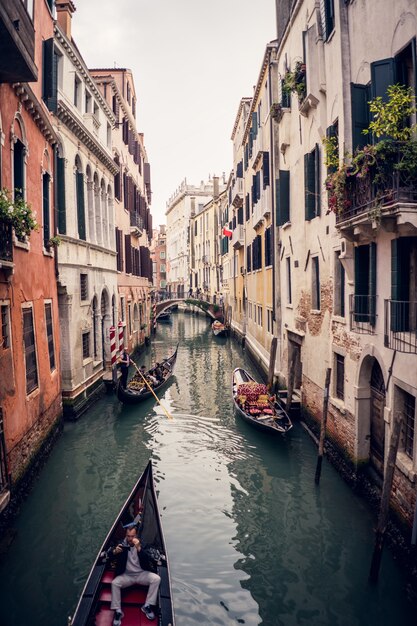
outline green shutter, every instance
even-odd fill
[[[269,152],[265,151],[263,153],[263,163],[262,167],[263,175],[263,189],[265,189],[270,184],[269,163]]]
[[[42,90],[43,94],[42,97],[50,111],[56,112],[57,108],[57,68],[58,58],[56,54],[54,54],[54,39],[52,38],[43,41],[43,52],[42,57],[43,61]]]
[[[279,170],[279,177],[276,181],[276,207],[277,225],[281,226],[290,220],[290,172],[285,170]]]
[[[76,172],[76,180],[77,202],[77,208],[78,230],[79,238],[85,241],[86,237],[85,214],[84,195],[84,177],[82,172]]]
[[[370,120],[369,105],[369,90],[367,86],[351,83],[351,96],[352,118],[352,149],[353,151],[364,146],[368,141],[367,136],[362,132],[368,128]]]
[[[57,156],[57,178],[56,182],[57,188],[57,199],[58,221],[58,229],[60,234],[66,234],[66,211],[65,188],[65,159]]]
[[[252,115],[252,128],[253,136],[254,140],[257,136],[258,132],[258,119],[257,112],[253,112]]]
[[[43,243],[46,248],[51,236],[50,227],[50,187],[49,189],[50,178],[49,174],[43,174],[42,180],[43,194]]]
[[[391,304],[391,330],[394,332],[409,330],[409,304],[410,292],[409,288],[410,272],[410,238],[400,238],[391,241],[391,298],[393,302]]]
[[[368,245],[364,245],[355,248],[355,264],[354,273],[355,277],[354,296],[354,318],[356,322],[369,322],[369,306],[368,308],[369,298],[370,256],[370,250]]]
[[[369,322],[371,326],[375,326],[376,322],[376,295],[377,291],[376,287],[377,269],[377,247],[376,243],[372,242],[369,247],[369,293],[370,297],[369,308]]]
[[[320,153],[320,149],[318,144],[316,144],[313,154],[314,156],[315,180],[315,185],[314,189],[315,193],[314,197],[315,201],[315,216],[320,216],[321,212],[321,168]]]
[[[305,220],[312,220],[315,216],[315,176],[316,178],[315,165],[314,152],[312,153],[308,153],[304,155],[304,171],[305,193]]]
[[[380,96],[385,102],[388,101],[387,88],[395,83],[395,62],[393,58],[386,59],[371,63],[371,88],[372,98]]]

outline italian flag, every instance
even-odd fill
[[[231,236],[232,238],[232,231],[230,230],[225,226],[224,228],[223,226],[223,235],[230,238]]]

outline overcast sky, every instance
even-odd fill
[[[76,11],[73,17],[72,35],[88,67],[126,67],[132,69],[138,101],[137,112],[137,128],[143,133],[150,163],[153,195],[151,208],[155,226],[165,222],[166,202],[185,177],[189,184],[198,184],[210,175],[228,175],[232,166],[232,143],[230,138],[240,99],[252,95],[267,43],[276,37],[275,0],[116,0],[75,0]]]

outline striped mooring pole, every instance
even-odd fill
[[[156,328],[157,324],[156,319],[156,302],[154,302],[153,305],[152,309],[153,313],[153,333],[156,333]]]
[[[123,351],[123,350],[124,344],[123,346],[124,340],[123,325],[122,321],[119,321],[118,326],[118,351],[120,355]]]
[[[116,340],[116,330],[115,326],[112,325],[109,330],[110,341],[111,359],[111,365],[113,369],[117,359]]]

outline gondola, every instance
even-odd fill
[[[157,322],[168,323],[172,322],[171,315],[171,311],[167,309],[159,315],[158,316],[156,319]]]
[[[143,385],[135,389],[136,384],[141,382],[139,374],[137,374],[127,385],[126,389],[124,389],[119,381],[117,388],[117,395],[119,400],[125,404],[136,404],[151,397],[154,397],[152,393],[146,385]],[[163,380],[156,386],[151,388],[156,395],[160,389],[166,386],[169,380],[172,376],[177,356],[178,344],[175,351],[172,356],[160,362],[161,366],[165,368],[166,373]]]
[[[214,336],[227,336],[228,332],[228,326],[225,324],[217,320],[215,320],[212,324],[212,329]]]
[[[111,626],[113,619],[113,612],[110,608],[111,594],[111,582],[114,577],[114,565],[111,548],[123,540],[128,526],[136,525],[143,545],[152,546],[154,556],[157,560],[157,572],[161,578],[158,599],[154,620],[147,620],[140,609],[146,599],[147,587],[135,586],[125,589],[122,593],[123,626],[138,626],[146,624],[157,626],[174,626],[174,618],[169,567],[153,479],[151,460],[149,463],[130,494],[109,532],[95,560],[73,616],[69,621],[69,626]]]
[[[232,391],[234,404],[237,412],[244,420],[259,430],[270,432],[283,434],[289,431],[292,427],[292,423],[288,415],[278,400],[271,401],[268,394],[266,386],[256,382],[254,378],[245,370],[241,368],[237,368],[233,371],[232,382]]]

